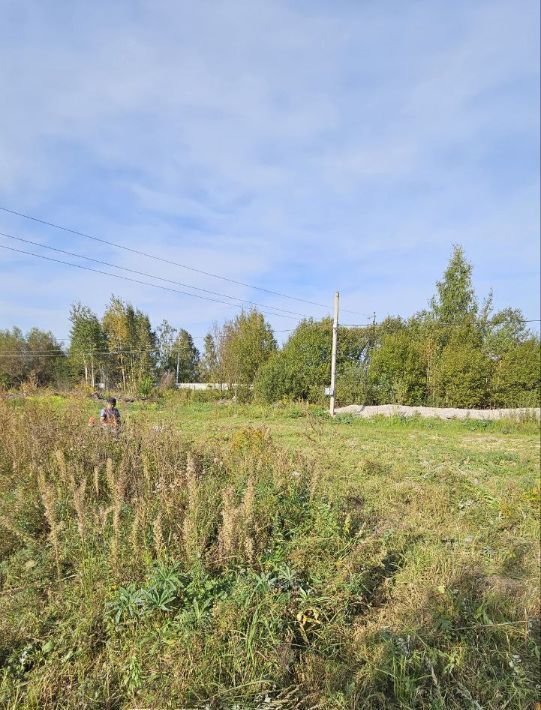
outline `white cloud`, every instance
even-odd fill
[[[517,289],[502,279],[502,297],[529,309],[537,305],[523,285],[537,282],[531,255],[537,242],[536,177],[527,166],[498,183],[498,176],[509,167],[496,151],[505,140],[538,146],[537,94],[538,48],[536,3],[527,0],[519,13],[512,0],[472,3],[314,3],[249,1],[200,3],[157,0],[136,3],[88,4],[8,3],[0,51],[0,78],[6,110],[0,113],[0,202],[203,269],[326,303],[337,286],[349,292],[350,303],[364,311],[368,294],[355,285],[381,271],[381,260],[393,278],[371,286],[369,311],[423,306],[433,282],[411,288],[411,275],[401,265],[425,264],[417,279],[432,277],[452,239],[461,241],[477,263],[486,262],[496,277],[504,266],[526,275]],[[19,281],[2,280],[0,295],[17,310],[14,285],[30,299],[40,288],[30,282],[38,269],[55,277],[46,284],[55,303],[69,304],[77,296],[101,309],[107,278],[54,267],[24,267],[16,260]],[[67,248],[85,249],[127,266],[188,282],[189,272],[139,259],[49,230],[38,229],[1,215],[0,223],[19,233],[37,233]],[[177,315],[178,297],[118,281],[113,289],[148,309],[156,320]],[[185,324],[200,327],[225,314],[211,304],[194,303],[181,311]],[[192,274],[196,285],[268,302],[278,299]],[[508,248],[514,225],[520,225],[524,250]],[[0,252],[0,265],[15,262]]]

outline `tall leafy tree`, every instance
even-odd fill
[[[254,387],[257,396],[266,401],[274,401],[287,397],[294,399],[306,399],[314,402],[321,401],[324,395],[324,388],[329,385],[330,380],[332,339],[332,320],[327,318],[320,321],[305,320],[295,329],[282,349],[274,353],[259,367]],[[357,386],[362,386],[364,382],[364,369],[366,365],[366,356],[373,338],[373,328],[345,329],[339,331],[337,358],[337,381],[347,374],[350,385],[356,381]]]
[[[527,340],[530,336],[521,309],[506,308],[498,312],[488,319],[484,340],[484,350],[491,356],[495,358],[501,357]]]
[[[97,371],[102,370],[106,361],[107,337],[98,318],[88,307],[79,302],[72,305],[69,317],[71,323],[69,357],[72,364],[76,369],[79,375],[84,374],[85,382],[94,386]]]
[[[211,382],[220,379],[217,375],[218,371],[218,358],[216,340],[212,333],[208,333],[204,338],[203,353],[200,362],[200,374],[204,382]]]
[[[126,307],[123,301],[119,298],[113,295],[103,316],[102,323],[105,334],[106,333],[109,349],[111,355],[110,364],[113,371],[113,376],[120,375],[123,387],[126,388],[128,380],[127,366],[128,362],[127,354],[132,348],[132,343],[130,337],[130,331],[126,315]]]
[[[155,338],[148,316],[140,311],[134,309],[132,305],[124,302],[119,298],[113,295],[103,317],[103,328],[106,334],[112,359],[116,366],[116,374],[120,376],[123,387],[135,386],[145,377],[149,376],[152,372],[155,360],[154,354]]]
[[[31,380],[40,385],[46,385],[51,384],[65,374],[64,367],[66,359],[65,354],[60,344],[51,332],[33,328],[24,336],[19,328],[8,330],[0,331],[0,385],[7,387],[16,386],[27,380]]]
[[[431,300],[430,304],[433,317],[442,324],[461,324],[476,318],[478,311],[478,306],[472,282],[472,266],[466,259],[462,247],[454,244],[452,255],[442,280],[436,283],[437,293]]]
[[[169,371],[173,371],[175,365],[174,361],[173,352],[175,341],[177,337],[178,331],[175,327],[173,327],[165,318],[156,330],[157,367],[159,372],[162,374]]]
[[[427,354],[426,343],[422,338],[416,337],[412,328],[405,328],[397,332],[388,334],[384,336],[379,347],[375,349],[371,358],[369,374],[375,399],[378,403],[396,403],[408,405],[419,405],[425,403],[427,392]]]
[[[66,357],[64,351],[52,332],[48,331],[43,331],[37,328],[33,328],[26,334],[26,354],[27,360],[28,376],[35,380],[39,385],[47,385],[53,383],[61,373],[61,369],[65,363]]]
[[[143,378],[149,378],[153,375],[156,365],[156,336],[152,329],[149,317],[137,309],[134,314],[134,328],[133,350],[131,362],[132,364],[132,379],[133,385],[141,382]]]
[[[177,373],[179,382],[195,382],[199,377],[199,363],[200,359],[198,350],[194,344],[193,338],[186,329],[179,330],[173,346],[172,358],[176,369],[178,365]]]
[[[26,354],[26,341],[22,332],[19,328],[13,327],[12,329],[0,330],[0,386],[7,388],[20,384],[24,380],[28,373],[28,364]]]
[[[254,308],[240,314],[232,320],[225,323],[220,335],[218,345],[218,362],[226,382],[246,385],[252,384],[259,368],[266,362],[277,347],[276,341],[271,327],[265,320],[264,316]]]
[[[501,358],[494,364],[493,395],[493,401],[496,406],[509,407],[539,407],[541,403],[541,354],[540,343],[537,337],[530,336],[516,346],[506,349]]]

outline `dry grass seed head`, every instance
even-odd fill
[[[235,549],[237,510],[234,504],[234,492],[232,487],[228,487],[223,491],[222,504],[222,525],[219,532],[218,541],[219,554],[222,559],[230,558],[233,554]]]
[[[125,460],[123,458],[117,478],[113,483],[112,495],[113,497],[112,503],[113,513],[112,525],[113,531],[111,547],[113,562],[115,568],[117,563],[120,540],[121,526],[121,512],[124,499],[126,484],[126,473]],[[107,460],[109,464],[110,459]]]
[[[54,456],[57,462],[60,474],[60,477],[73,495],[76,487],[76,480],[72,468],[68,466],[64,452],[61,450],[54,450]]]
[[[144,452],[142,458],[143,479],[145,484],[145,487],[147,492],[151,490],[151,482],[150,467],[148,457]]]
[[[99,480],[99,476],[100,470],[98,466],[95,466],[93,470],[93,485],[96,498],[99,498],[100,489]]]
[[[43,469],[39,468],[37,472],[37,477],[38,487],[44,508],[45,517],[49,526],[49,538],[54,550],[57,574],[60,575],[59,539],[58,534],[60,529],[60,525],[57,520],[55,511],[56,501],[52,486],[47,481]]]
[[[134,515],[131,529],[130,534],[130,543],[135,556],[137,556],[140,551],[139,546],[139,532],[141,525],[142,519],[144,514],[142,508],[140,499],[136,498],[134,502]]]
[[[198,501],[198,488],[197,473],[194,459],[189,451],[187,455],[186,472],[186,478],[188,498],[188,510],[192,512],[196,510]]]
[[[115,487],[115,480],[114,476],[113,463],[112,458],[108,457],[106,462],[105,475],[110,495],[112,495]]]
[[[86,524],[85,495],[87,482],[86,477],[83,477],[79,485],[75,490],[73,494],[73,503],[77,518],[77,525],[79,534],[82,541],[84,540],[85,528]]]
[[[102,535],[106,532],[107,522],[108,517],[113,511],[113,506],[100,506],[98,510],[95,514],[95,519],[98,533]]]
[[[163,555],[165,547],[164,543],[161,512],[160,514],[159,512],[153,523],[152,529],[153,533],[153,540],[155,553],[157,558],[160,559]]]

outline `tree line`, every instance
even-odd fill
[[[324,402],[324,388],[329,384],[332,320],[303,320],[280,348],[269,322],[255,309],[244,311],[221,326],[215,325],[205,337],[200,352],[189,332],[164,321],[154,330],[147,315],[113,295],[101,319],[87,307],[79,303],[73,304],[69,317],[71,326],[69,347],[63,348],[51,333],[34,328],[25,335],[18,329],[0,331],[0,387],[15,387],[29,381],[39,385],[86,383],[93,387],[104,382],[107,388],[148,393],[157,383],[163,387],[173,386],[175,382],[218,382],[232,385],[236,395],[271,402],[294,399],[318,403]],[[515,406],[539,406],[540,389],[540,338],[529,329],[520,310],[509,308],[494,312],[491,294],[480,304],[472,286],[472,268],[461,247],[455,246],[446,270],[427,308],[408,318],[388,317],[382,322],[360,327],[339,328],[337,363],[337,402],[342,403],[426,405],[468,407]]]

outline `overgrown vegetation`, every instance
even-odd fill
[[[85,426],[91,402],[40,398],[0,402],[0,666],[0,704],[4,707],[163,707],[402,708],[528,707],[538,695],[538,608],[536,567],[538,491],[537,426],[533,423],[328,420],[301,406],[266,408],[232,404],[194,404],[171,398],[157,404],[138,403],[124,410],[124,429],[118,437]]]

